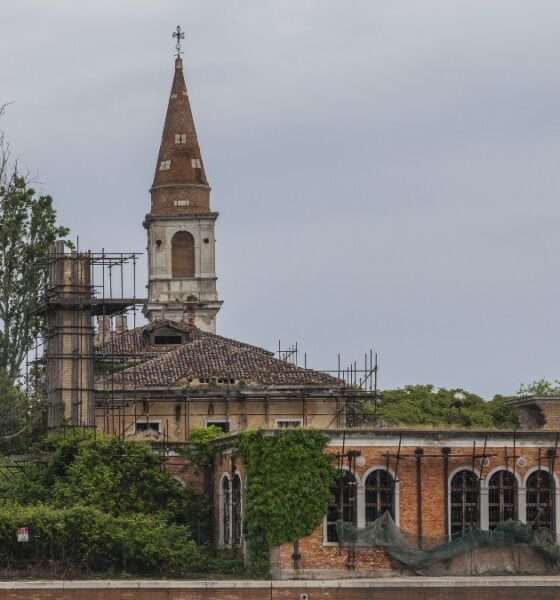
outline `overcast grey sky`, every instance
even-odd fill
[[[560,169],[560,3],[556,0],[281,0],[208,0],[108,1],[0,0],[0,102],[14,101],[0,123],[15,150],[41,182],[41,190],[54,196],[61,223],[69,225],[83,248],[145,251],[145,232],[140,224],[149,208],[149,195],[173,70],[173,29],[180,23],[187,34],[184,59],[188,87],[208,177],[213,187],[212,204],[220,213],[217,229],[218,286],[225,303],[218,317],[218,333],[274,349],[280,338],[285,346],[298,341],[314,368],[334,368],[338,351],[345,362],[360,358],[370,347],[379,353],[382,388],[422,383],[465,388],[489,397],[496,393],[513,393],[520,383],[543,377],[560,379],[559,354]]]

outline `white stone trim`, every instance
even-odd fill
[[[556,576],[491,576],[413,577],[380,577],[359,579],[285,580],[142,580],[127,579],[35,581],[0,581],[0,590],[52,590],[117,589],[135,590],[142,589],[183,589],[190,590],[225,589],[284,589],[346,590],[361,589],[417,589],[424,590],[450,588],[462,590],[472,588],[494,589],[526,587],[542,590],[543,595],[549,589],[560,588],[560,578]]]
[[[343,446],[360,447],[397,447],[400,439],[402,448],[415,447],[434,448],[441,449],[445,447],[454,448],[472,448],[473,442],[477,442],[477,449],[481,450],[486,439],[486,448],[514,448],[513,431],[509,440],[499,437],[494,438],[489,434],[487,440],[485,435],[478,436],[446,437],[453,432],[444,432],[440,434],[437,430],[427,431],[425,437],[418,432],[414,432],[414,437],[400,437],[400,431],[393,436],[380,436],[348,438],[334,437],[328,441],[328,447],[338,448]],[[530,435],[530,439],[524,439],[516,438],[515,449],[526,448],[535,448],[542,447],[543,438],[536,433]],[[552,438],[551,443],[555,443]]]

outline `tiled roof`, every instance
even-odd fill
[[[185,335],[187,344],[202,339],[211,339],[220,340],[228,344],[273,356],[273,353],[265,349],[203,331],[192,325],[166,320],[160,320],[155,323],[151,323],[113,336],[106,343],[96,346],[96,353],[101,359],[104,355],[108,357],[115,356],[144,359],[173,351],[177,349],[177,345],[155,345],[150,343],[150,334],[158,329],[169,328]]]
[[[106,378],[104,384],[112,388],[143,387],[165,387],[182,386],[195,383],[240,384],[270,386],[304,386],[337,387],[343,386],[343,381],[320,372],[299,367],[274,357],[273,353],[257,347],[202,331],[192,326],[181,326],[187,329],[187,342],[180,346],[166,346],[167,352],[156,355],[152,353],[144,356],[146,360],[142,363]],[[147,328],[154,327],[150,325],[123,334],[112,341],[110,346],[112,353],[121,348],[131,354],[130,349],[142,348],[142,341],[145,337]]]

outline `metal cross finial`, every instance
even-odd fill
[[[175,47],[177,51],[177,58],[180,58],[180,55],[183,53],[181,49],[181,40],[183,40],[185,36],[184,32],[181,31],[181,27],[178,25],[176,30],[172,35],[173,38],[177,38],[177,41]]]

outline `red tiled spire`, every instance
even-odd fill
[[[210,211],[209,202],[209,193],[210,189],[205,173],[184,77],[181,58],[175,58],[175,70],[152,189],[152,214],[166,214],[205,213]]]

